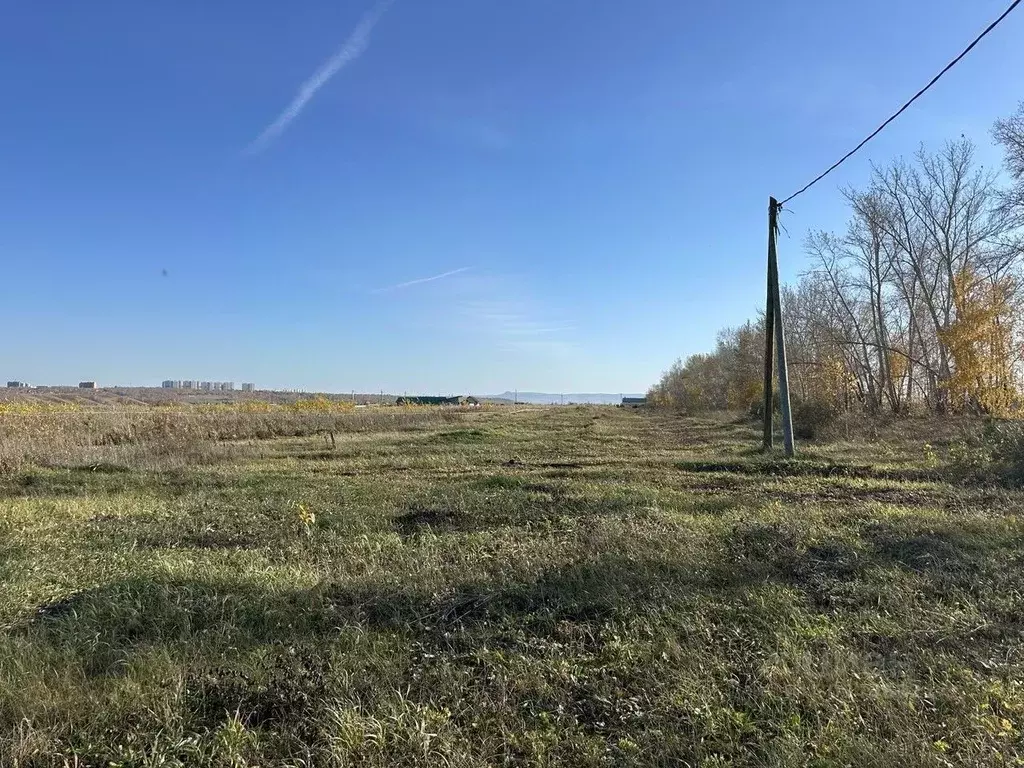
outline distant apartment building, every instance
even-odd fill
[[[246,392],[251,392],[255,391],[255,387],[254,383],[248,382],[243,382],[241,385],[241,391]]]
[[[211,381],[189,380],[165,380],[161,383],[162,388],[181,389],[189,389],[209,391],[234,391],[236,386],[234,381]]]
[[[7,388],[29,388],[30,386],[28,383],[20,381],[15,380],[7,382]]]
[[[77,385],[81,389],[97,389],[98,387],[96,381],[82,381]]]

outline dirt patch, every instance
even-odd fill
[[[54,601],[44,603],[37,607],[33,620],[43,620],[58,619],[65,616],[73,615],[88,597],[88,590],[84,591],[76,592]]]
[[[889,470],[860,465],[775,461],[753,462],[718,462],[682,461],[675,464],[676,469],[693,473],[725,473],[749,476],[846,478],[857,479],[877,479],[910,481],[935,480],[937,475],[932,471],[908,469],[904,470]]]
[[[100,463],[80,465],[69,468],[73,471],[84,471],[107,474],[116,474],[129,473],[133,471],[131,467],[126,466],[109,462],[98,462]]]
[[[905,507],[929,507],[954,512],[969,510],[999,510],[1007,501],[999,493],[961,493],[949,490],[922,488],[918,489],[901,486],[892,486],[869,488],[845,487],[841,486],[819,487],[803,489],[763,489],[764,493],[776,500],[795,502],[821,501],[829,503],[877,503]]]
[[[138,547],[161,549],[189,548],[206,550],[227,549],[239,549],[250,550],[259,548],[259,542],[255,537],[236,531],[225,531],[213,529],[196,532],[192,532],[179,535],[170,534],[166,535],[152,534],[142,536],[137,541]]]
[[[682,488],[682,490],[699,493],[734,492],[743,488],[749,487],[745,482],[738,478],[732,478],[724,477],[719,479],[704,479],[691,483],[687,483]]]
[[[426,532],[442,532],[458,530],[464,526],[465,521],[463,512],[445,507],[415,505],[397,517],[394,522],[395,530],[403,536],[410,536]]]
[[[216,667],[190,676],[185,685],[185,697],[190,709],[210,729],[222,720],[225,712],[236,712],[247,726],[256,727],[263,725],[286,723],[298,734],[311,738],[308,722],[326,706],[321,692],[330,684],[328,661],[312,649],[276,646],[251,669],[240,669],[228,666]]]
[[[872,488],[816,487],[804,490],[766,491],[772,498],[787,501],[811,501],[816,500],[832,502],[873,502],[904,506],[919,506],[940,505],[947,500],[941,494],[910,490],[898,487]]]

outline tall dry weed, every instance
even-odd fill
[[[55,466],[78,466],[101,463],[143,468],[157,465],[206,463],[238,453],[237,442],[322,434],[395,431],[454,422],[463,416],[457,408],[365,408],[339,407],[330,401],[314,399],[293,405],[280,405],[250,401],[227,405],[170,406],[98,408],[43,404],[0,404],[0,473],[12,473],[28,465]]]

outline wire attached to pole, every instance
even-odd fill
[[[921,89],[896,112],[887,119],[867,137],[830,167],[802,188],[782,201],[780,207],[809,189],[824,178],[857,152],[905,111],[920,97],[926,92],[944,75],[964,58],[980,41],[994,29],[1020,4],[1023,0],[1014,0],[1006,10],[983,31],[955,58],[951,61],[926,85]]]

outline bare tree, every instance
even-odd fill
[[[811,232],[804,244],[813,266],[796,284],[783,290],[793,393],[801,400],[823,399],[838,407],[886,408],[897,414],[916,402],[936,411],[972,405],[963,381],[984,401],[983,390],[1006,385],[1005,361],[1009,356],[1015,393],[1024,389],[1024,325],[1015,318],[1024,316],[1024,243],[1024,102],[1013,116],[997,123],[993,134],[1006,153],[1006,166],[1015,186],[1002,190],[995,172],[976,166],[974,146],[966,139],[950,142],[933,153],[922,147],[910,161],[899,159],[874,169],[867,189],[842,191],[852,214],[845,233]],[[695,409],[734,407],[758,388],[758,327],[749,324],[722,332],[714,352],[678,362],[663,378],[660,388]],[[978,363],[983,353],[991,364]]]
[[[1011,116],[996,121],[993,130],[993,138],[1004,149],[1004,164],[1014,183],[1004,192],[1002,202],[1007,214],[1011,216],[1016,226],[1024,225],[1024,101],[1022,101],[1015,112]]]

